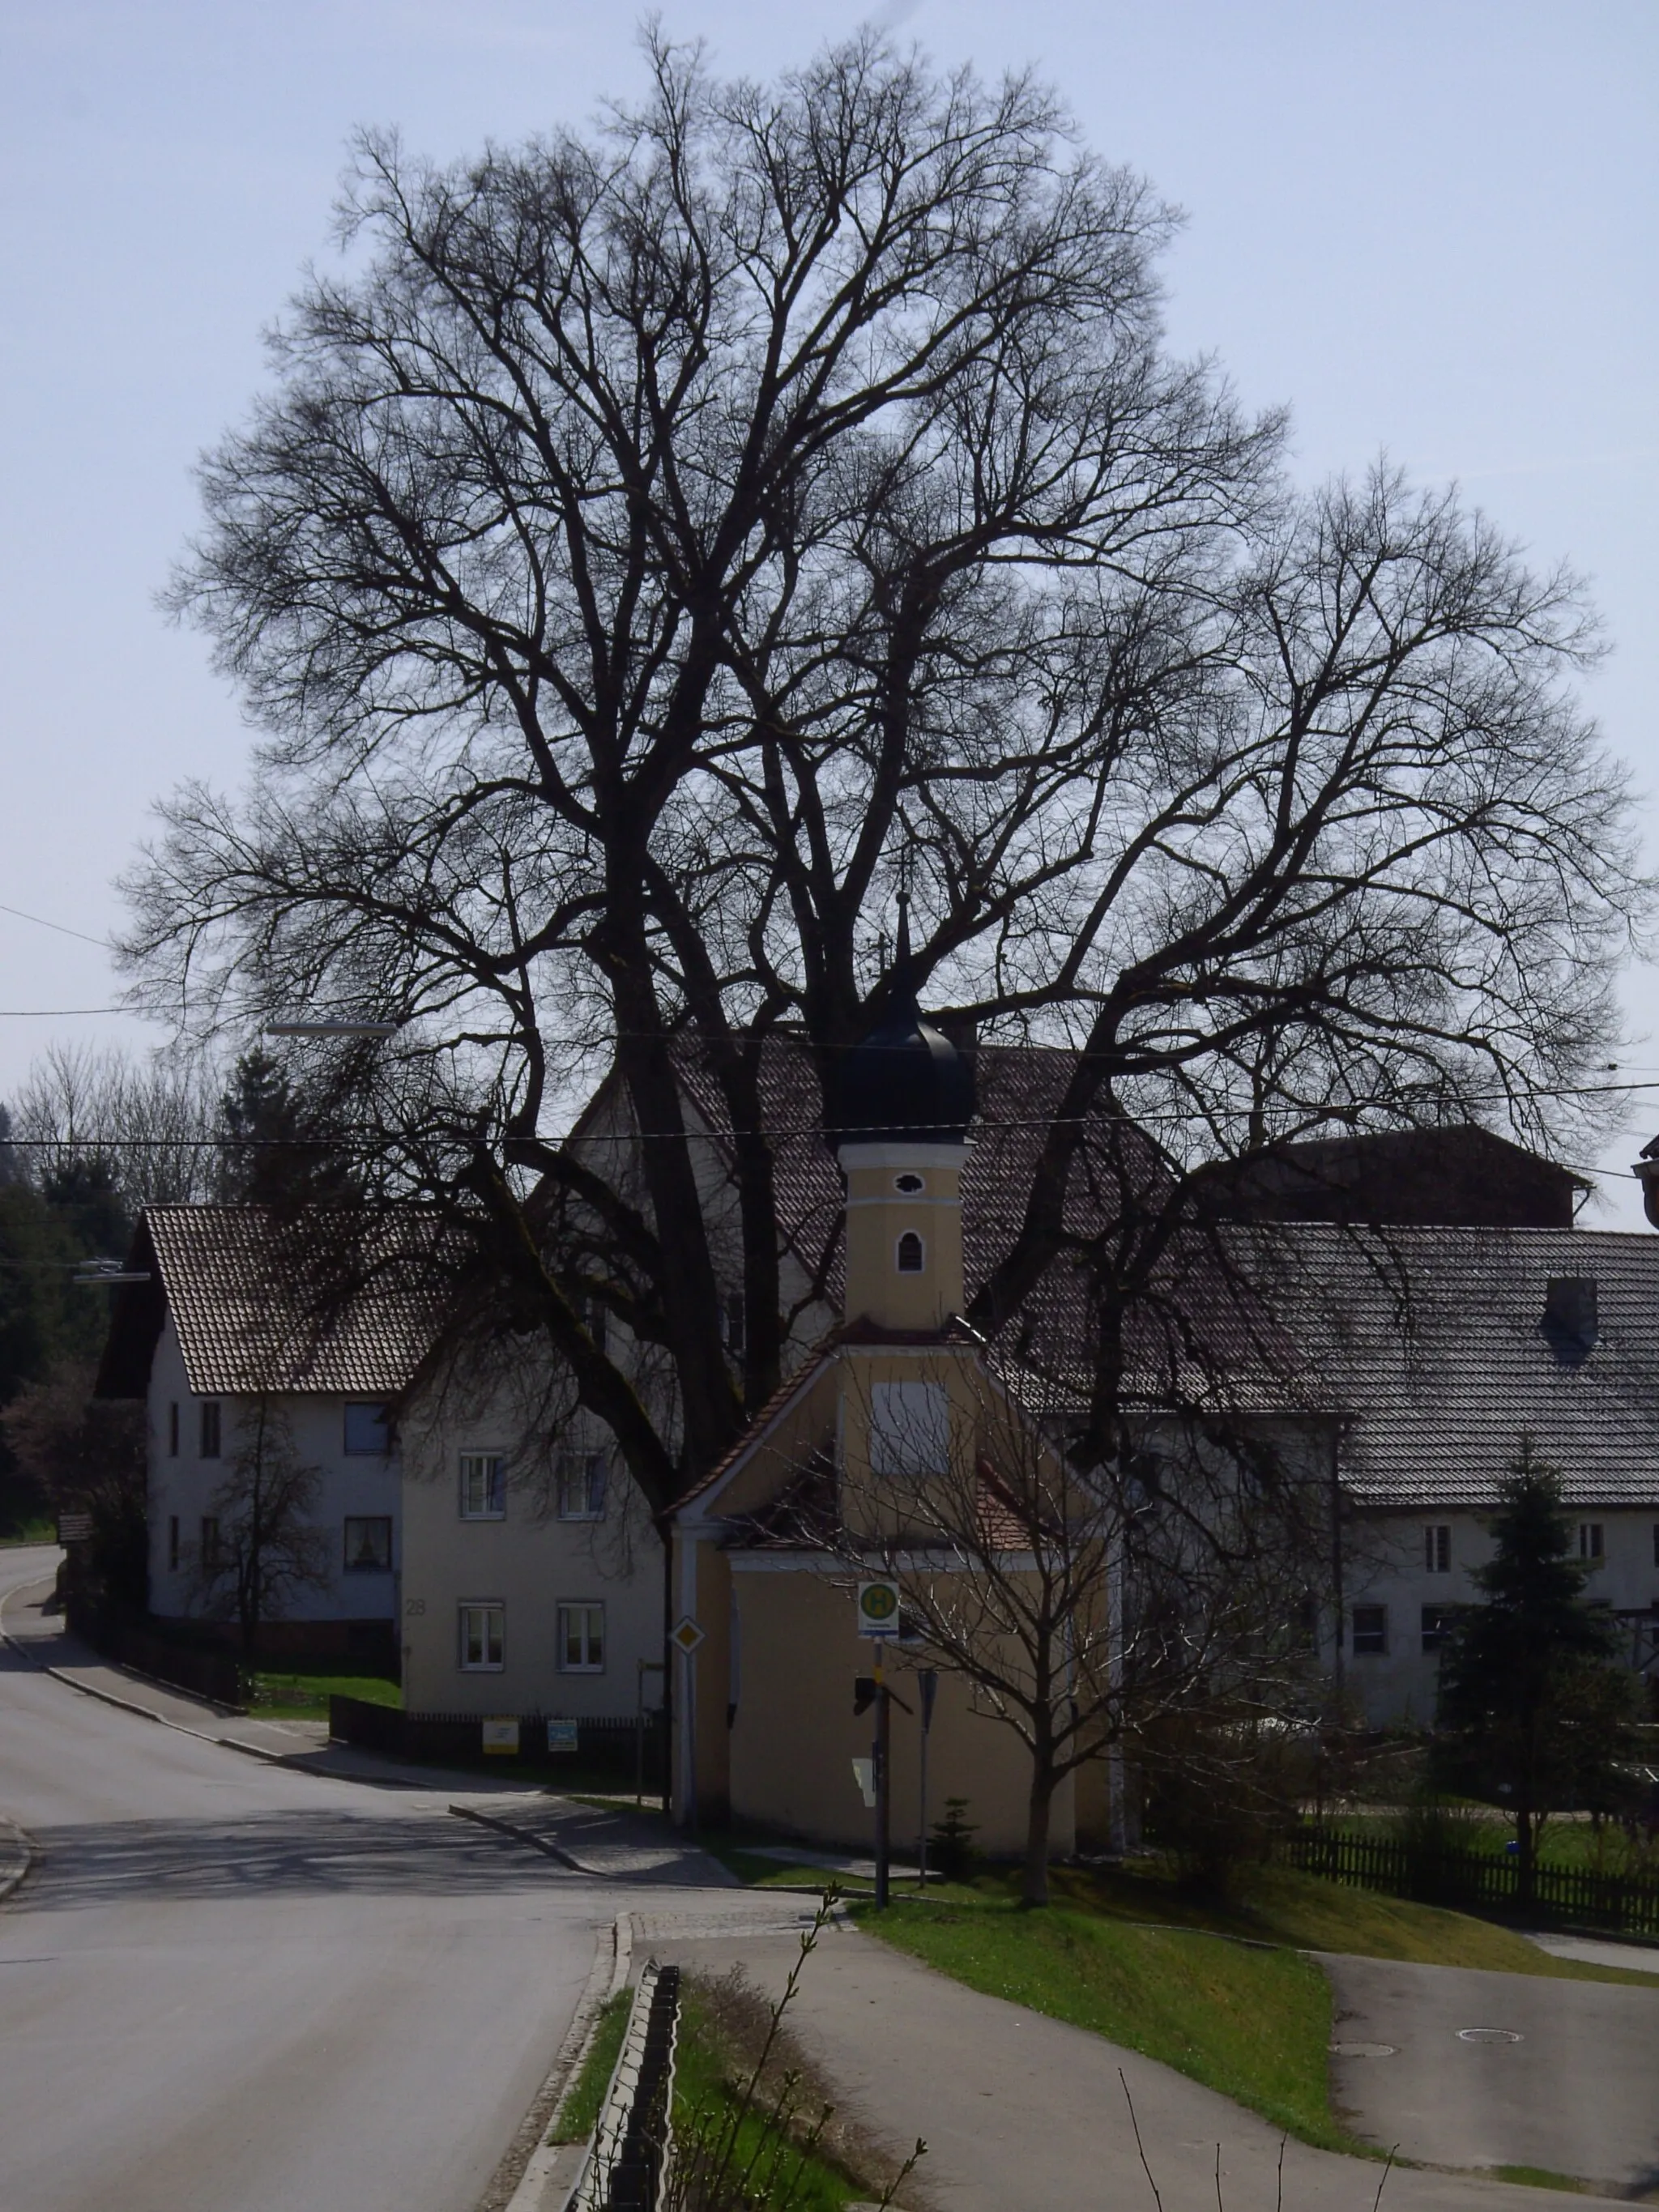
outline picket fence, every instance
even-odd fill
[[[1303,1871],[1361,1887],[1432,1904],[1635,1936],[1659,1936],[1659,1879],[1613,1875],[1547,1863],[1534,1867],[1530,1897],[1524,1895],[1519,1860],[1513,1856],[1310,1827],[1296,1832],[1283,1846],[1289,1863]]]

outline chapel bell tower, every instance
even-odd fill
[[[921,1018],[914,986],[905,899],[901,896],[899,944],[881,1024],[846,1054],[831,1090],[825,1133],[846,1178],[845,1318],[901,1331],[934,1332],[963,1308],[964,1288],[960,1184],[975,1097],[972,1066],[951,1041]]]

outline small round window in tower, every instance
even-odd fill
[[[906,1194],[920,1194],[925,1188],[924,1179],[921,1175],[912,1172],[906,1172],[895,1176],[894,1188],[897,1192]]]
[[[901,1273],[920,1273],[923,1271],[924,1257],[922,1240],[915,1231],[906,1231],[898,1239],[896,1249],[896,1270]]]

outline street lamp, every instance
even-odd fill
[[[319,1019],[315,1020],[291,1020],[266,1024],[264,1033],[269,1036],[289,1038],[358,1038],[383,1039],[394,1034],[404,1025],[397,1020],[375,1022],[345,1019]]]

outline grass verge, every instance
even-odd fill
[[[754,2205],[788,2207],[788,2212],[843,2212],[850,2203],[878,2202],[902,2163],[896,2154],[836,2112],[833,2093],[784,2023],[777,2029],[754,2097],[746,2095],[772,2029],[772,2007],[738,1969],[715,1981],[690,1973],[684,1978],[676,2071],[675,2118],[677,2155],[690,2200],[725,2209]],[[904,2203],[925,2204],[920,2187],[906,2187]]]
[[[556,2144],[585,2142],[597,2126],[604,2099],[624,2039],[632,1997],[631,1990],[621,1990],[602,2005],[594,2035],[576,2076],[564,2094],[547,2139]]]
[[[1318,2148],[1364,2152],[1330,2113],[1328,2084],[1333,1996],[1322,1970],[1295,1951],[1222,1940],[1203,1929],[1137,1927],[1063,1903],[1034,1913],[1004,1898],[942,1904],[896,1902],[884,1916],[856,1907],[862,1927],[967,1985],[1085,2028],[1176,2069]]]
[[[313,1664],[295,1662],[281,1669],[260,1668],[253,1673],[248,1711],[263,1717],[327,1719],[329,1696],[340,1695],[393,1708],[401,1705],[402,1693],[397,1680],[379,1674],[362,1674],[339,1673],[325,1662]]]

